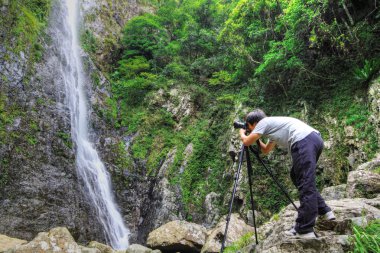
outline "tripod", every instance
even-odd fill
[[[258,243],[256,225],[255,213],[253,196],[252,189],[252,175],[253,171],[249,153],[249,149],[253,153],[254,153],[259,162],[260,162],[271,177],[280,189],[291,203],[298,212],[298,209],[292,200],[287,192],[274,176],[271,170],[267,167],[263,161],[260,156],[260,144],[258,140],[257,143],[258,148],[257,150],[250,146],[249,147],[242,145],[240,151],[238,169],[235,174],[235,180],[232,194],[229,207],[229,212],[226,219],[226,226],[224,235],[221,248],[222,253],[225,247],[225,242],[227,237],[228,227],[232,210],[234,197],[235,197],[236,190],[242,166],[243,161],[244,153],[246,154],[246,158],[249,182],[250,198],[253,216],[253,221],[255,232],[255,238],[256,246]]]

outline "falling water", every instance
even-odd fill
[[[55,38],[59,46],[60,53],[63,57],[62,64],[62,73],[65,84],[66,94],[66,103],[70,109],[71,115],[71,132],[73,140],[76,144],[76,160],[78,173],[85,183],[85,187],[91,199],[103,226],[106,237],[111,246],[116,249],[126,249],[128,245],[129,230],[125,226],[121,216],[115,203],[111,189],[110,176],[106,169],[93,145],[89,140],[87,107],[86,98],[84,91],[84,85],[85,77],[80,56],[80,51],[78,35],[79,13],[79,5],[78,0],[62,0],[63,5],[62,17],[58,17],[64,30],[61,34],[60,38]]]

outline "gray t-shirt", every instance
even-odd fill
[[[256,133],[268,138],[273,141],[277,144],[282,148],[286,149],[290,152],[292,145],[297,142],[303,139],[313,131],[317,133],[320,132],[300,120],[290,117],[265,117],[257,123],[255,128],[251,133]]]

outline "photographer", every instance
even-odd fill
[[[316,188],[316,184],[315,180],[316,174],[316,165],[323,148],[323,141],[320,134],[317,130],[297,119],[289,117],[267,117],[265,113],[259,108],[247,114],[246,119],[246,129],[250,132],[247,136],[245,129],[240,129],[240,135],[244,145],[249,146],[259,140],[260,148],[263,154],[267,154],[277,145],[282,148],[287,149],[291,156],[293,164],[290,173],[292,181],[297,188],[299,192],[300,207],[298,209],[298,214],[295,225],[293,228],[285,232],[286,235],[299,238],[316,238],[313,227],[314,227],[317,215],[321,215],[321,217],[330,220],[336,219],[330,207],[328,207]],[[269,139],[268,143],[263,143],[260,139],[263,136]]]

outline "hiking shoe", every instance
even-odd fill
[[[291,229],[285,232],[285,236],[286,235],[293,238],[302,239],[315,239],[317,238],[314,232],[312,232],[301,234],[297,233],[294,228]]]
[[[326,214],[320,215],[320,219],[321,218],[324,220],[336,220],[336,218],[333,212],[331,211],[327,212]]]

